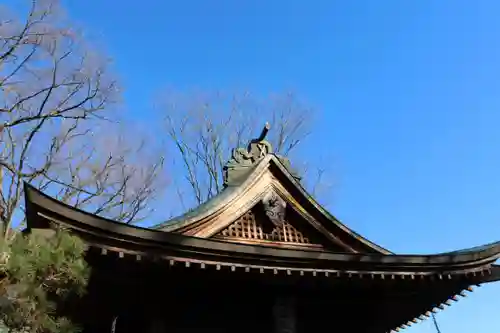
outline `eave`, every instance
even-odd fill
[[[478,283],[491,281],[498,278],[498,268],[490,265],[500,257],[500,243],[495,243],[473,249],[434,255],[385,255],[377,253],[339,253],[324,251],[285,249],[266,247],[256,245],[240,244],[188,236],[176,233],[137,227],[105,219],[68,206],[27,185],[25,191],[28,225],[28,229],[49,228],[51,223],[67,228],[78,234],[91,245],[119,252],[125,255],[135,255],[160,258],[177,261],[197,263],[210,263],[227,266],[253,269],[280,270],[292,272],[331,275],[359,274],[376,276],[382,278],[389,276],[397,276],[409,279],[430,277],[439,279],[470,275],[477,278]]]

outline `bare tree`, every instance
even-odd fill
[[[165,93],[160,108],[165,115],[167,132],[169,137],[169,152],[176,154],[170,167],[173,173],[181,176],[173,180],[182,208],[186,210],[207,200],[222,191],[222,168],[230,156],[231,149],[247,145],[249,140],[256,136],[265,122],[270,121],[272,129],[269,133],[268,138],[276,153],[290,157],[310,134],[313,113],[311,109],[303,105],[295,95],[290,93],[280,94],[263,99],[256,98],[247,93],[226,95],[218,93],[179,94]],[[323,179],[325,170],[318,170],[309,166],[306,171],[315,172],[318,183]],[[310,189],[317,188],[316,182],[311,182]],[[300,159],[294,158],[294,162]]]
[[[93,127],[91,131],[87,129],[82,132],[77,123],[71,121],[68,129],[63,126],[59,135],[52,135],[52,148],[46,156],[44,164],[33,168],[41,171],[41,175],[33,179],[32,184],[45,191],[49,191],[58,199],[75,207],[89,211],[96,214],[127,223],[137,222],[144,219],[152,209],[150,203],[163,183],[162,176],[163,159],[160,154],[159,149],[151,149],[145,138],[137,129],[133,131],[134,136],[125,136],[120,128],[112,123],[107,123],[101,128]],[[48,166],[46,161],[51,161]],[[128,132],[132,129],[127,127]]]
[[[72,24],[67,22],[56,1],[32,0],[27,15],[21,19],[4,8],[0,9],[0,223],[4,235],[23,219],[21,199],[24,180],[29,182],[71,204],[98,214],[126,222],[132,222],[144,216],[147,201],[155,194],[155,180],[160,174],[162,159],[149,160],[140,159],[135,156],[146,148],[136,137],[128,142],[119,134],[115,106],[120,96],[120,91],[115,80],[108,70],[108,61],[95,52],[77,32],[70,28]],[[130,142],[139,143],[134,147]]]

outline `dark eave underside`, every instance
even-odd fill
[[[281,285],[304,287],[304,279],[311,281],[309,286],[319,287],[321,294],[333,294],[340,298],[345,297],[351,293],[365,297],[360,306],[355,308],[359,316],[364,319],[377,318],[378,328],[371,326],[372,332],[387,333],[392,329],[396,331],[426,318],[433,312],[439,311],[454,303],[473,289],[470,285],[475,285],[479,279],[470,276],[466,278],[449,280],[445,278],[425,279],[412,279],[408,277],[404,279],[387,276],[385,280],[367,275],[346,274],[338,275],[326,275],[319,272],[304,272],[304,275],[293,272],[274,270],[243,269],[243,267],[170,260],[166,262],[154,262],[170,272],[184,272],[182,280],[190,287],[194,282],[198,288],[202,282],[214,286],[214,282],[209,280],[210,276],[226,283],[231,279],[248,281],[258,276],[268,284],[272,285],[278,280]],[[128,256],[119,256],[117,252],[106,251],[99,253],[93,252],[105,262],[98,267],[105,267],[105,271],[110,273],[110,280],[113,281],[117,275],[121,276],[134,277],[142,281],[149,280],[144,278],[148,268],[146,261],[140,260],[134,264],[135,258]],[[120,267],[119,262],[124,263],[121,267],[127,267],[127,271],[117,273],[109,267]],[[154,276],[159,277],[158,281],[165,281],[159,270],[154,270]],[[130,267],[141,271],[140,275],[131,274]],[[306,289],[309,295],[312,289]],[[373,306],[377,306],[376,310],[369,307]],[[152,285],[163,285],[159,282]],[[299,279],[302,283],[296,284]]]
[[[94,244],[100,244],[144,253],[173,254],[186,258],[204,258],[226,262],[245,263],[255,262],[272,264],[276,266],[301,269],[311,267],[328,269],[334,267],[342,267],[346,270],[350,269],[388,272],[393,271],[425,274],[429,272],[470,272],[481,271],[497,259],[500,253],[500,243],[496,243],[470,251],[466,250],[450,254],[428,255],[392,255],[370,254],[351,254],[320,251],[283,249],[252,245],[237,244],[209,239],[190,237],[178,234],[136,227],[101,218],[70,207],[27,186],[25,194],[28,220],[28,228],[46,228],[43,224],[50,220],[72,229]]]

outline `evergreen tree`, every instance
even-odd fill
[[[13,241],[0,243],[0,332],[17,333],[71,333],[80,331],[70,320],[56,313],[56,304],[62,304],[70,297],[81,297],[85,291],[89,273],[89,269],[84,259],[85,245],[78,237],[74,236],[63,230],[57,230],[54,234],[49,236],[37,233],[33,233],[28,235],[18,234]]]

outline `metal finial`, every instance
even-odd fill
[[[265,138],[267,134],[271,127],[272,126],[268,123],[270,122],[266,122],[259,137],[258,136],[258,141],[263,141]]]

